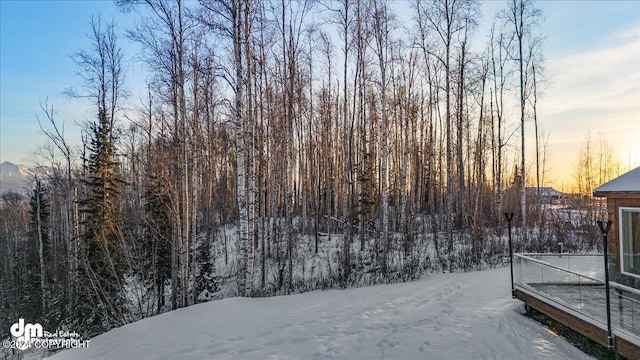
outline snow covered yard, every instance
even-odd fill
[[[88,349],[72,349],[57,354],[49,359],[369,359],[591,359],[587,355],[533,321],[521,315],[524,310],[521,302],[510,299],[509,268],[476,272],[433,275],[421,281],[344,290],[318,291],[302,294],[269,298],[232,298],[201,304],[156,316],[115,329],[92,339]]]

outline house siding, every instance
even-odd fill
[[[640,279],[627,275],[621,274],[620,253],[620,241],[619,210],[621,207],[640,208],[640,194],[611,194],[607,199],[607,209],[608,217],[612,222],[611,228],[608,235],[609,267],[613,276],[612,280],[636,288],[640,288]]]

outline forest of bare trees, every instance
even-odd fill
[[[514,212],[522,234],[541,225],[540,204],[526,190],[526,186],[543,186],[544,144],[540,139],[535,107],[545,73],[540,27],[542,15],[531,0],[507,0],[499,14],[481,14],[478,1],[442,0],[404,2],[400,11],[394,2],[379,0],[322,1],[180,0],[118,0],[118,7],[138,18],[135,26],[118,35],[113,24],[96,17],[90,21],[91,48],[80,50],[74,57],[85,87],[66,91],[79,102],[91,101],[96,116],[86,124],[80,149],[72,146],[64,131],[65,119],[56,118],[52,104],[43,103],[38,121],[47,140],[40,154],[37,181],[28,197],[14,193],[4,194],[0,203],[0,339],[19,316],[41,324],[47,329],[66,328],[91,336],[146,316],[224,296],[257,296],[412,279],[430,271],[452,271],[495,266],[505,262],[504,211]],[[121,43],[136,42],[149,75],[140,102],[128,95]],[[519,245],[542,251],[553,248],[555,234]],[[535,131],[536,152],[525,154],[525,140]],[[478,34],[479,22],[493,22],[490,34]]]

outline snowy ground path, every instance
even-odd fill
[[[476,272],[434,275],[416,282],[342,290],[319,291],[298,295],[256,299],[232,298],[193,306],[150,318],[118,328],[92,339],[88,349],[73,349],[57,354],[52,359],[353,359],[591,359],[587,355],[533,321],[521,315],[524,306],[519,301],[510,299],[509,268]]]

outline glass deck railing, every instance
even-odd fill
[[[604,277],[604,268],[602,255],[532,254],[514,254],[514,285],[543,297],[549,301],[562,305],[606,327],[606,295]],[[614,330],[622,330],[640,338],[640,291],[614,282],[610,282],[611,323]]]
[[[613,327],[617,327],[625,330],[635,335],[640,337],[640,291],[614,282],[610,282],[611,290],[612,324]]]
[[[603,256],[599,254],[553,254],[531,253],[521,254],[521,255],[538,260],[556,267],[585,276],[586,276],[604,281],[605,277],[603,263]]]

